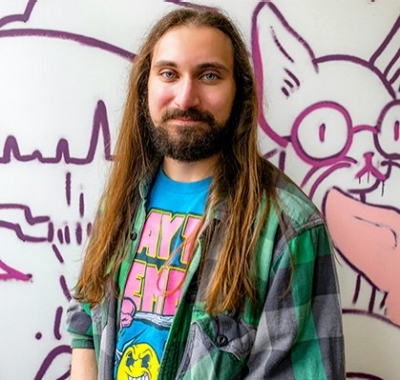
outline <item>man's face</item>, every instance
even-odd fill
[[[151,120],[149,126],[154,143],[160,154],[181,161],[196,161],[207,158],[219,152],[225,140],[227,130],[226,125],[230,117],[236,90],[234,75],[233,47],[229,37],[218,29],[207,27],[182,26],[170,29],[155,45],[152,58],[148,84],[148,99],[149,115]]]

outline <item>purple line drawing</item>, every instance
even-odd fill
[[[63,273],[68,262],[63,248],[73,245],[78,247],[82,245],[91,231],[91,223],[86,220],[85,191],[73,189],[74,173],[74,168],[87,166],[100,159],[106,162],[112,161],[111,138],[109,119],[106,102],[99,98],[93,112],[92,128],[87,147],[87,151],[80,155],[72,153],[71,142],[66,138],[60,138],[56,144],[54,154],[42,151],[40,147],[30,150],[26,150],[21,137],[17,137],[12,134],[5,137],[3,148],[0,147],[0,168],[21,163],[28,165],[35,164],[56,166],[57,165],[68,165],[73,170],[68,170],[65,176],[65,206],[76,209],[77,220],[72,222],[67,222],[60,226],[51,215],[35,215],[29,204],[5,203],[0,204],[0,231],[13,234],[23,244],[30,244],[39,245],[50,252],[56,263],[63,269],[59,276],[58,287],[65,298],[64,302],[60,301],[54,313],[53,334],[56,342],[45,356],[34,377],[36,379],[48,378],[49,374],[58,373],[57,379],[67,379],[69,375],[69,366],[59,367],[60,359],[64,364],[70,355],[71,351],[69,346],[59,343],[65,334],[61,321],[65,312],[65,307],[71,298],[71,285]],[[61,42],[68,41],[92,49],[101,51],[125,61],[131,62],[136,55],[120,47],[95,38],[66,31],[28,28],[22,29],[16,29],[13,23],[22,22],[27,22],[32,14],[37,1],[29,1],[24,13],[12,15],[1,18],[0,23],[0,40],[40,38]],[[34,284],[41,279],[35,277],[35,271],[28,274],[7,264],[7,259],[2,259],[0,263],[0,284],[16,281]],[[48,335],[43,331],[35,333],[36,341],[42,341],[43,337]],[[98,155],[99,151],[102,157]]]
[[[8,136],[5,142],[2,155],[0,155],[0,164],[9,164],[14,158],[16,161],[25,162],[38,161],[43,164],[57,164],[64,161],[66,164],[81,165],[86,165],[92,163],[95,156],[96,151],[98,147],[100,135],[102,135],[103,141],[103,150],[105,160],[110,161],[112,160],[111,148],[111,139],[106,106],[104,102],[100,100],[94,112],[92,131],[88,149],[86,157],[72,157],[70,153],[69,142],[65,139],[60,139],[57,145],[55,155],[51,157],[45,157],[38,149],[28,154],[21,154],[17,139],[13,136]]]
[[[9,266],[2,261],[0,259],[0,281],[8,281],[13,280],[22,281],[26,282],[31,280],[32,276],[31,274],[25,274]]]
[[[114,54],[130,61],[134,59],[135,55],[134,54],[119,47],[101,40],[95,38],[63,31],[40,29],[10,29],[8,30],[0,30],[0,38],[27,37],[40,37],[53,39],[70,40],[86,46],[102,50]]]
[[[305,170],[299,170],[299,182],[318,204],[323,205],[327,196],[337,189],[345,197],[351,196],[355,202],[385,210],[385,198],[390,199],[399,176],[400,161],[398,144],[400,129],[396,113],[399,108],[399,78],[398,57],[395,53],[388,61],[385,54],[398,34],[400,18],[368,61],[347,55],[330,55],[316,57],[311,46],[288,23],[275,5],[269,2],[260,2],[254,12],[252,23],[252,53],[262,100],[270,98],[262,85],[273,71],[272,91],[275,97],[280,96],[269,108],[279,110],[279,119],[287,108],[297,113],[292,120],[284,120],[279,126],[272,114],[261,109],[260,127],[274,144],[266,154],[272,160],[277,157],[279,167],[290,172],[293,162],[303,164]],[[54,261],[61,266],[69,261],[64,249],[74,245],[81,246],[91,231],[91,223],[85,219],[85,193],[74,190],[74,169],[94,163],[96,152],[101,151],[105,161],[112,161],[110,129],[105,98],[97,97],[98,101],[94,111],[91,135],[86,153],[81,155],[70,154],[72,143],[66,138],[59,138],[53,154],[46,154],[38,148],[25,152],[14,133],[8,136],[0,153],[0,169],[15,164],[57,166],[66,168],[64,201],[67,207],[77,207],[74,201],[79,197],[75,221],[59,225],[51,215],[34,218],[30,207],[17,202],[0,205],[0,231],[13,234],[24,244],[46,247]],[[62,30],[14,28],[18,22],[28,22],[38,1],[28,0],[24,12],[0,18],[0,39],[35,38],[62,42],[67,41],[105,52],[126,61],[131,61],[136,55],[120,47],[95,38]],[[351,261],[345,249],[340,254],[356,274],[355,287],[350,304],[345,304],[344,315],[365,317],[396,330],[398,326],[391,315],[385,313],[390,297],[387,292]],[[43,379],[59,358],[70,355],[69,347],[60,343],[63,334],[60,325],[65,308],[58,306],[54,313],[53,335],[57,342],[45,357],[34,379]],[[0,260],[0,282],[15,280],[29,284],[36,279],[30,274],[25,274]],[[366,120],[359,120],[359,115],[352,108],[355,99],[362,101],[368,93],[380,96],[364,99]],[[357,93],[354,83],[360,80],[360,72],[369,73],[370,87],[361,94]],[[67,301],[72,298],[65,274],[59,274],[57,285]],[[381,377],[361,371],[350,371],[347,378],[381,379]],[[200,5],[178,0],[165,1],[180,6],[205,8]],[[337,75],[340,71],[356,75],[347,84]],[[365,307],[361,302],[368,282],[370,296]],[[319,95],[333,88],[339,90],[326,100]],[[69,369],[60,368],[59,380],[69,378]],[[286,42],[289,39],[298,45],[294,52]],[[277,61],[270,63],[267,58],[271,48],[274,52],[271,56]],[[399,214],[400,206],[394,204],[393,212]],[[299,102],[297,93],[301,95],[308,103]],[[342,140],[332,139],[333,134],[343,136]],[[36,340],[42,339],[42,333],[37,333]],[[328,77],[334,78],[336,83],[329,82]],[[20,207],[9,209],[12,204]],[[6,210],[8,217],[1,217]],[[313,99],[312,92],[319,96]],[[367,148],[359,152],[360,146]],[[316,122],[321,117],[323,122]]]
[[[390,27],[387,35],[368,61],[355,56],[336,54],[317,57],[309,44],[286,20],[276,5],[270,2],[262,2],[255,8],[252,21],[252,56],[257,77],[260,101],[263,105],[268,98],[268,107],[260,110],[259,121],[260,127],[272,142],[271,148],[265,155],[272,158],[275,153],[280,167],[289,173],[311,197],[324,213],[336,248],[347,268],[337,267],[347,276],[346,281],[354,284],[343,297],[344,315],[366,316],[389,326],[395,335],[400,333],[400,303],[399,282],[400,254],[398,240],[400,233],[400,205],[397,194],[400,177],[400,131],[400,90],[398,82],[400,67],[398,40],[400,33],[400,18]],[[359,375],[374,377],[375,373],[366,374],[357,371],[349,373],[351,379]]]
[[[0,18],[0,28],[4,27],[5,25],[10,24],[14,22],[24,22],[24,23],[28,21],[36,4],[38,0],[29,0],[23,13],[19,14],[8,15],[2,18]]]

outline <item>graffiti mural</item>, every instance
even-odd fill
[[[260,126],[267,136],[274,141],[274,148],[265,154],[270,157],[276,156],[277,164],[294,178],[324,213],[339,257],[338,269],[342,288],[342,303],[348,342],[350,337],[361,344],[357,349],[357,357],[364,349],[366,358],[371,347],[362,345],[366,331],[375,331],[378,337],[384,329],[390,336],[396,350],[400,348],[400,301],[399,286],[400,250],[398,239],[400,228],[400,205],[397,194],[400,178],[400,137],[399,133],[400,113],[400,66],[399,57],[400,35],[400,17],[387,28],[387,34],[368,60],[347,54],[315,55],[311,46],[288,22],[273,3],[260,3],[255,9],[252,22],[252,55],[258,79],[260,103],[269,105],[260,115]],[[351,378],[376,375],[380,373],[378,362],[362,365],[372,371],[367,373],[356,367],[352,352],[347,349],[348,374]],[[366,327],[358,337],[353,328],[355,323]],[[284,109],[291,110],[286,117],[282,117]],[[400,374],[400,367],[396,367],[393,360],[392,367]],[[369,334],[368,338],[375,342],[375,335]]]
[[[62,0],[22,0],[0,5],[0,199],[0,301],[3,306],[0,321],[1,352],[0,378],[49,379],[69,379],[70,340],[64,329],[66,307],[81,264],[81,256],[90,233],[97,202],[112,159],[114,142],[123,106],[130,64],[148,26],[165,11],[178,7],[223,7],[242,28],[256,72],[261,108],[259,119],[262,153],[293,178],[313,200],[325,215],[337,252],[337,266],[341,286],[346,338],[347,374],[349,379],[393,379],[400,369],[396,354],[400,349],[400,250],[398,240],[400,232],[400,204],[398,194],[400,182],[400,2],[396,0],[377,1],[357,0],[348,5],[310,0],[289,7],[285,1],[218,2],[205,0],[194,2],[153,0],[149,1],[116,0],[112,6],[105,0],[86,0],[75,4]],[[372,31],[364,45],[348,43],[367,22]],[[25,358],[23,368],[14,364],[21,358]],[[357,16],[345,21],[351,11]],[[312,26],[307,18],[312,16],[316,19]]]

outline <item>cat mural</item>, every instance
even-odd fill
[[[400,17],[389,31],[388,35],[369,60],[349,55],[330,55],[316,57],[310,45],[291,27],[275,5],[264,1],[255,8],[252,23],[252,55],[257,78],[260,101],[264,106],[259,115],[263,153],[294,179],[323,211],[339,256],[337,268],[341,286],[346,340],[348,378],[393,378],[394,373],[400,373],[400,364],[393,353],[400,351],[400,200],[398,193],[400,182],[400,52]],[[385,366],[377,365],[376,347],[380,344],[385,353]]]

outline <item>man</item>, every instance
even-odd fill
[[[169,13],[154,26],[135,60],[113,168],[86,255],[75,298],[69,309],[68,326],[73,335],[71,379],[233,379],[344,379],[344,361],[341,313],[331,244],[320,214],[302,192],[280,172],[260,156],[257,149],[257,103],[256,86],[245,45],[237,30],[227,18],[217,11],[201,11],[185,9]]]

